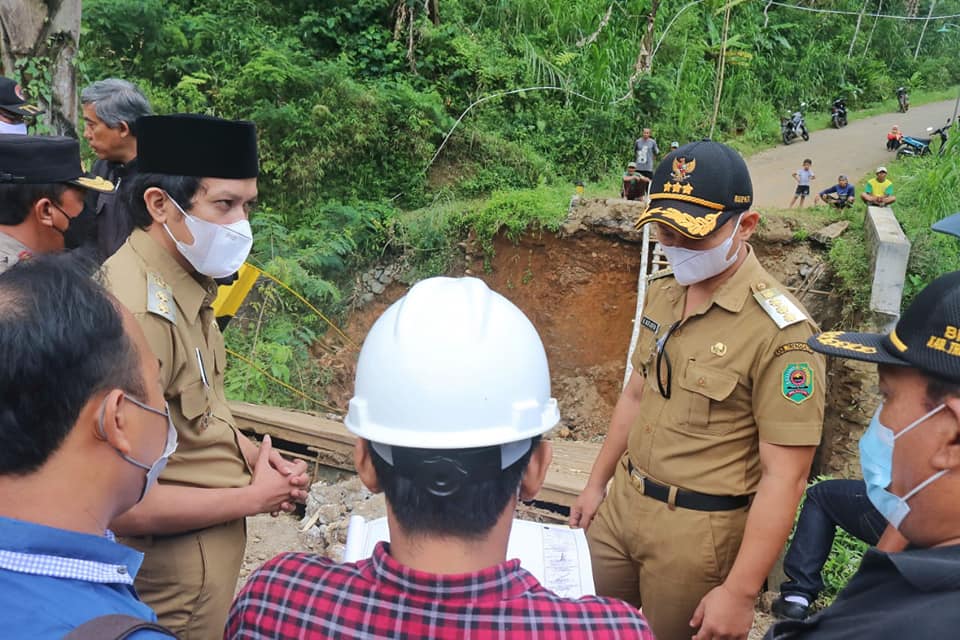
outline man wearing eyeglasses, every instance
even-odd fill
[[[752,183],[744,160],[728,146],[701,140],[675,150],[660,163],[652,179],[650,207],[639,217],[638,226],[656,222],[658,238],[673,270],[650,277],[631,376],[615,408],[609,431],[586,487],[571,510],[570,524],[588,529],[597,592],[641,606],[659,640],[746,638],[752,623],[755,600],[790,531],[821,433],[824,403],[824,361],[805,342],[818,329],[802,306],[761,266],[747,241],[759,225],[760,214],[752,210]]]

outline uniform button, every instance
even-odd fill
[[[127,573],[127,568],[124,566],[118,566],[116,570],[118,574],[122,575],[126,575]]]
[[[697,382],[698,385],[700,386],[704,386],[705,384],[705,379],[703,378],[699,378]]]
[[[651,425],[647,424],[644,428],[646,433],[651,433],[652,430]]]

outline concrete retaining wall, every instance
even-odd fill
[[[892,208],[868,206],[865,221],[865,234],[871,261],[872,284],[871,289],[870,309],[884,318],[892,320],[899,316],[908,259],[911,245],[895,217]]]

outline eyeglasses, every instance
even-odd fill
[[[672,368],[669,358],[666,355],[665,347],[668,340],[681,321],[678,320],[671,325],[665,334],[658,339],[656,345],[656,372],[658,389],[663,397],[668,400],[671,396]],[[666,382],[664,383],[662,372],[664,361],[666,364]]]

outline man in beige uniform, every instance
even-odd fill
[[[114,185],[108,180],[88,176],[82,171],[78,141],[65,137],[38,137],[26,135],[0,135],[0,274],[18,262],[35,254],[51,253],[77,247],[88,230],[95,222],[93,212],[84,206],[84,198],[88,192],[113,193]]]
[[[664,158],[653,177],[651,203],[637,224],[658,223],[658,237],[673,270],[650,278],[631,376],[614,411],[611,427],[585,489],[571,511],[570,524],[588,529],[597,593],[641,605],[658,640],[745,638],[752,624],[754,601],[789,534],[822,427],[824,396],[824,362],[804,342],[817,330],[804,309],[762,268],[747,241],[759,223],[759,214],[751,210],[752,185],[745,163],[735,151],[718,143],[703,140],[681,147]],[[608,496],[605,487],[612,476],[613,483]]]
[[[138,228],[105,265],[111,292],[134,313],[161,365],[161,379],[180,443],[155,487],[141,503],[113,522],[112,528],[146,556],[135,585],[142,599],[155,610],[161,623],[175,631],[182,640],[205,640],[221,637],[242,561],[245,544],[245,515],[293,510],[293,502],[305,498],[306,475],[304,462],[288,463],[272,450],[268,438],[259,449],[237,430],[224,395],[225,348],[211,305],[217,291],[213,278],[234,273],[245,260],[253,242],[247,215],[256,198],[258,167],[254,124],[192,115],[143,117],[137,122],[140,170],[124,187],[128,208]]]

